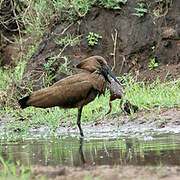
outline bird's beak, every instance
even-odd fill
[[[112,78],[120,85],[120,83],[116,77],[112,72],[111,69],[107,66],[105,66],[105,69]]]

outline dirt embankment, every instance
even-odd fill
[[[172,79],[180,77],[180,25],[180,0],[171,0],[168,4],[166,1],[152,2],[148,0],[144,0],[145,8],[147,8],[147,12],[141,17],[132,14],[137,13],[138,1],[129,1],[119,10],[112,10],[94,7],[82,18],[77,22],[71,24],[66,22],[56,22],[46,34],[43,41],[39,44],[39,48],[29,60],[26,70],[27,78],[24,78],[28,81],[33,81],[34,89],[40,89],[43,85],[43,78],[47,71],[46,63],[52,74],[57,76],[53,81],[54,82],[60,79],[67,74],[58,68],[63,64],[75,73],[77,71],[74,65],[82,59],[94,55],[99,55],[104,57],[111,66],[115,65],[115,70],[116,75],[120,75],[131,72],[133,75],[137,75],[138,80],[143,80],[152,82],[159,74],[161,81],[165,78]],[[58,45],[55,41],[65,38],[68,34],[71,34],[73,38],[77,38],[78,42],[75,46],[67,45]],[[100,34],[102,37],[94,47],[90,47],[86,38],[89,32],[94,32]],[[154,57],[159,66],[153,70],[149,70],[148,65]],[[3,58],[6,53],[5,48],[1,48],[1,54]],[[56,57],[55,60],[52,64],[52,57]],[[65,56],[69,59],[66,63],[64,56]],[[8,54],[12,53],[8,49]]]
[[[74,37],[80,36],[79,43],[72,47],[68,45],[62,52],[62,56],[67,56],[71,62],[68,67],[75,71],[74,65],[81,59],[94,55],[100,55],[107,59],[108,63],[112,66],[114,65],[114,57],[110,55],[115,51],[115,71],[116,75],[121,75],[130,72],[134,74],[138,74],[138,79],[141,80],[152,81],[156,79],[159,74],[162,81],[168,73],[167,79],[180,78],[180,73],[178,70],[180,67],[180,56],[179,52],[180,48],[180,10],[179,12],[180,4],[179,0],[175,0],[166,6],[162,4],[162,13],[159,18],[155,18],[152,13],[156,10],[158,4],[154,3],[147,4],[150,1],[145,1],[147,6],[149,4],[149,12],[140,18],[133,15],[135,9],[137,5],[137,1],[129,1],[120,11],[116,11],[98,8],[93,8],[80,22],[80,24],[76,23],[72,24],[59,24],[55,26],[49,35],[49,37],[44,39],[40,44],[39,48],[30,60],[27,70],[31,75],[31,79],[38,80],[34,83],[34,87],[38,89],[40,84],[42,86],[42,75],[44,71],[44,64],[48,62],[51,57],[60,53],[61,46],[57,45],[54,41],[62,38],[69,34],[76,36]],[[95,47],[89,47],[88,42],[86,37],[90,31],[100,34],[102,38]],[[149,70],[148,65],[153,57],[159,63],[159,67],[154,70]],[[55,73],[59,66],[64,62],[64,58],[57,58],[54,65]],[[63,76],[62,72],[56,75],[55,81],[59,80]],[[115,37],[117,34],[117,39],[115,42]]]
[[[40,45],[38,50],[31,59],[29,66],[28,65],[29,72],[33,71],[32,75],[32,79],[40,78],[41,73],[38,72],[34,73],[35,70],[42,67],[42,72],[44,68],[43,65],[54,55],[59,53],[61,47],[54,43],[54,39],[59,39],[65,36],[69,33],[77,36],[81,36],[80,41],[76,46],[72,47],[68,46],[62,53],[63,56],[67,56],[72,62],[69,67],[73,69],[73,64],[76,64],[80,59],[88,57],[92,55],[100,55],[107,59],[108,63],[112,66],[114,65],[113,58],[110,54],[115,52],[115,71],[116,75],[121,75],[124,73],[131,72],[135,74],[139,70],[139,80],[153,81],[159,75],[163,81],[169,71],[168,78],[175,78],[180,77],[180,72],[177,70],[180,69],[180,18],[180,2],[176,0],[166,7],[165,6],[160,18],[153,20],[153,15],[149,13],[140,18],[132,15],[137,5],[136,1],[130,1],[119,11],[115,11],[97,8],[92,9],[82,20],[80,24],[76,23],[72,25],[64,24],[57,25],[51,33],[48,39],[45,39]],[[100,34],[102,37],[97,46],[93,47],[88,46],[87,36],[89,32],[94,32]],[[159,67],[154,70],[149,70],[148,65],[153,57],[159,63]],[[60,64],[65,62],[63,58],[59,58],[57,61],[56,66],[60,66]],[[150,4],[150,9],[152,10],[156,8],[157,4]],[[64,34],[62,33],[66,27],[69,27]],[[117,34],[117,40],[115,43],[115,37]],[[62,76],[57,76],[56,80]],[[146,1],[147,5],[148,1]]]
[[[48,179],[57,179],[64,180],[68,179],[69,180],[74,179],[78,180],[85,179],[96,179],[111,180],[115,179],[120,180],[120,179],[127,180],[125,179],[132,180],[130,179],[137,180],[145,179],[150,180],[156,180],[160,179],[167,180],[178,180],[180,176],[179,171],[180,171],[179,167],[156,167],[128,166],[119,166],[115,167],[107,166],[95,166],[93,167],[76,168],[66,167],[59,167],[55,168],[51,167],[36,167],[34,173],[33,177],[39,177],[42,175],[47,175]]]

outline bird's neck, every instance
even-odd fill
[[[111,83],[111,82],[108,77],[108,74],[104,71],[103,71],[100,69],[99,69],[95,71],[96,73],[102,75],[107,82]]]

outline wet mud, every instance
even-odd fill
[[[76,179],[77,180],[90,179],[115,180],[113,179],[122,180],[140,180],[144,179],[149,180],[156,180],[160,179],[167,180],[178,180],[180,177],[180,168],[178,167],[167,167],[169,166],[161,167],[154,167],[134,166],[96,166],[92,167],[81,168],[65,167],[59,167],[55,168],[49,167],[36,167],[35,170],[34,177],[38,177],[41,175],[47,174],[47,177],[52,178],[54,178],[58,180],[72,180]]]
[[[112,114],[104,117],[104,119],[89,123],[83,123],[82,125],[85,136],[83,139],[79,138],[79,132],[77,126],[69,127],[64,125],[57,128],[54,136],[50,136],[50,130],[46,127],[42,126],[38,128],[31,127],[28,132],[32,134],[32,138],[22,138],[14,142],[12,141],[1,140],[1,147],[0,154],[6,160],[11,160],[11,162],[19,162],[25,165],[31,166],[35,169],[32,178],[38,178],[45,175],[48,179],[123,179],[180,179],[180,161],[179,157],[180,149],[180,143],[179,139],[180,135],[180,112],[178,106],[177,108],[167,109],[161,109],[161,111],[145,111],[139,112],[131,116],[124,114]],[[5,127],[6,118],[1,118],[1,130],[3,130],[3,122]]]
[[[85,137],[92,138],[90,137],[97,136],[97,135],[102,138],[103,137],[117,137],[121,135],[126,136],[140,136],[144,137],[144,135],[158,134],[167,133],[180,133],[180,109],[178,106],[177,108],[167,109],[165,108],[158,111],[140,111],[131,116],[122,113],[112,114],[109,115],[104,117],[104,119],[99,120],[89,123],[83,123],[83,120],[82,123],[82,127],[84,131]],[[63,133],[67,133],[68,131],[68,134],[75,133],[78,135],[78,128],[75,126],[71,127],[59,127],[55,130],[58,134]]]

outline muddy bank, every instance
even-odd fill
[[[32,178],[39,178],[42,176],[47,176],[47,179],[80,179],[126,179],[158,179],[175,180],[180,178],[179,160],[179,145],[180,123],[180,109],[178,108],[166,109],[161,109],[161,111],[142,111],[130,116],[123,114],[112,114],[94,122],[82,124],[85,136],[83,145],[82,147],[79,141],[79,131],[76,125],[74,126],[70,126],[64,122],[57,128],[55,133],[56,139],[47,139],[51,136],[49,127],[41,125],[37,127],[31,127],[29,130],[34,136],[26,140],[25,136],[17,143],[12,141],[4,144],[1,149],[1,153],[8,159],[9,155],[13,158],[13,162],[21,161],[26,164],[30,164],[34,169],[32,176]],[[0,118],[1,130],[5,129],[6,125],[7,117]],[[165,134],[165,143],[156,139],[155,134]],[[88,143],[93,140],[97,142],[102,142],[102,150],[98,144],[93,143],[88,147]],[[111,140],[121,138],[123,138],[117,143],[110,141]],[[177,132],[178,134],[172,137],[172,134],[176,134]],[[15,119],[9,117],[12,121]],[[108,144],[109,142],[111,145],[109,148]],[[34,137],[34,141],[30,139]],[[41,138],[45,138],[44,142]],[[116,145],[113,148],[112,144]],[[108,166],[104,164],[109,163]]]
[[[151,138],[151,136],[159,134],[169,134],[180,133],[180,107],[174,108],[161,108],[160,110],[148,111],[141,111],[134,114],[130,116],[126,114],[121,113],[111,114],[106,116],[105,115],[103,119],[99,119],[92,122],[82,122],[82,126],[85,136],[85,138],[90,139],[95,137],[100,139],[105,138],[115,138],[121,136],[127,136],[147,138]],[[62,135],[67,136],[75,136],[79,137],[79,130],[76,124],[72,126],[71,119],[62,122],[59,125],[53,133],[56,136]],[[28,133],[33,135],[34,139],[37,135],[37,139],[42,136],[47,137],[52,133],[50,127],[43,125],[36,125],[28,128]],[[6,131],[6,127],[8,123],[13,123],[13,121],[18,121],[14,118],[10,116],[6,117],[0,117],[0,128],[2,133]],[[22,132],[17,129],[16,133]]]
[[[27,82],[33,82],[33,86],[36,90],[44,86],[44,78],[48,75],[55,76],[52,81],[53,83],[66,76],[68,72],[76,73],[79,71],[74,67],[79,61],[90,56],[95,55],[103,56],[108,62],[108,64],[115,67],[114,73],[119,76],[125,73],[132,73],[134,76],[137,75],[138,80],[144,80],[152,83],[159,75],[162,82],[165,78],[170,79],[176,79],[180,77],[179,68],[180,59],[179,55],[180,41],[179,21],[180,13],[179,9],[180,5],[180,1],[176,0],[166,4],[164,1],[158,2],[150,2],[146,0],[144,2],[148,12],[143,17],[139,17],[132,14],[136,12],[136,9],[139,3],[135,1],[129,1],[123,6],[121,10],[111,10],[98,7],[93,8],[81,19],[77,22],[71,23],[67,23],[57,22],[48,32],[39,46],[37,50],[29,60],[26,70],[24,81]],[[91,32],[97,33],[102,36],[97,45],[91,48],[88,44],[87,36]],[[70,34],[73,41],[78,40],[74,45],[68,44],[60,45],[56,42],[69,36]],[[148,66],[153,58],[160,65],[153,70],[149,70]],[[154,17],[154,13],[158,8],[162,8],[159,17]],[[62,67],[66,67],[63,71]]]
[[[144,111],[136,113],[132,116],[127,115],[123,114],[115,114],[105,117],[101,120],[98,120],[94,122],[88,123],[83,123],[83,120],[82,122],[82,126],[86,137],[89,138],[93,138],[93,136],[101,138],[106,137],[104,138],[123,136],[140,136],[144,138],[150,136],[154,134],[173,133],[180,133],[180,113],[179,108],[174,108],[170,109],[161,109],[161,111],[160,112],[156,111]],[[66,133],[70,134],[73,133],[78,135],[79,131],[77,127],[76,126],[70,127],[66,126],[64,122],[61,128],[61,126],[56,129],[57,134]]]
[[[110,180],[117,179],[115,180],[121,179],[125,180],[126,179],[131,180],[129,179],[136,180],[140,179],[155,180],[159,179],[168,180],[178,180],[180,177],[180,168],[178,167],[162,167],[138,166],[95,166],[93,167],[76,168],[68,167],[55,167],[57,168],[49,167],[35,167],[35,171],[33,175],[34,179],[36,177],[40,177],[41,175],[45,175],[50,179],[64,180],[68,179],[69,180],[73,179],[71,180],[77,179],[75,180],[88,179],[97,179]]]

